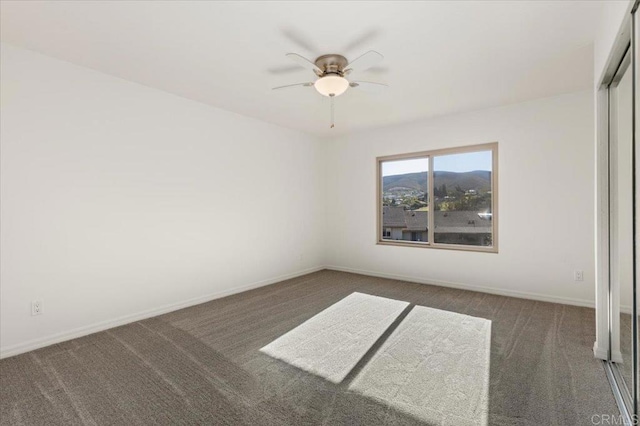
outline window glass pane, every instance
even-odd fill
[[[438,156],[434,156],[434,202],[435,206],[434,223],[434,237],[435,243],[453,244],[479,246],[492,246],[492,151],[473,152]]]
[[[429,161],[427,157],[403,160],[387,161],[381,163],[382,179],[382,230],[381,235],[384,240],[399,240],[419,242],[428,242],[428,198],[427,194],[428,188],[427,182]]]

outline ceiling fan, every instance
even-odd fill
[[[370,68],[375,65],[383,59],[383,55],[375,51],[371,50],[349,62],[344,56],[337,54],[329,54],[320,56],[313,62],[298,54],[289,52],[286,56],[302,67],[311,70],[318,78],[314,81],[274,87],[273,90],[297,87],[314,87],[318,93],[331,99],[331,128],[334,128],[334,98],[341,95],[350,88],[371,89],[385,88],[388,85],[382,83],[365,81],[349,81],[346,77],[353,71],[363,71]]]

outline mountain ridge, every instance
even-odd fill
[[[474,170],[476,171],[462,172],[434,171],[434,187],[440,187],[444,185],[448,188],[452,189],[458,186],[465,191],[472,189],[486,191],[491,190],[491,171],[481,170]],[[418,190],[423,192],[427,192],[428,185],[427,178],[427,172],[418,172],[397,175],[383,176],[383,192],[403,189]]]

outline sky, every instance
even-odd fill
[[[439,171],[465,172],[477,170],[491,170],[492,160],[491,151],[483,151],[470,153],[446,155],[434,157],[434,170]],[[390,161],[382,163],[382,172],[383,176],[387,176],[410,173],[420,172],[424,172],[428,170],[428,158],[417,159]]]

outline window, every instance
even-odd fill
[[[385,244],[497,252],[497,165],[498,143],[487,144],[384,157],[378,157],[378,244]]]

